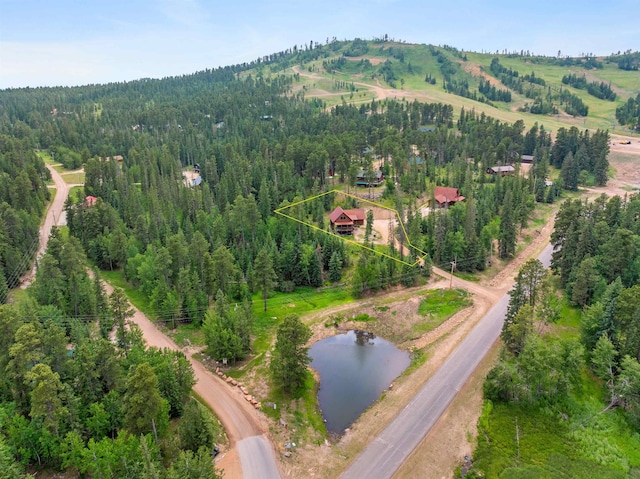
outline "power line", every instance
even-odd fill
[[[30,264],[34,255],[38,250],[40,245],[39,236],[26,251],[14,269],[14,271],[6,277],[6,281],[7,285],[11,285],[18,280],[26,266]]]

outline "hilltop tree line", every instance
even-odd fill
[[[625,52],[621,54],[620,50],[617,54],[607,57],[607,62],[613,62],[617,64],[619,69],[629,71],[637,71],[640,67],[640,51],[632,52],[630,49]]]
[[[588,106],[577,96],[565,89],[553,90],[551,86],[546,87],[546,82],[542,79],[535,76],[535,72],[523,76],[516,70],[503,66],[497,57],[492,59],[490,66],[490,71],[506,86],[534,101],[531,104],[527,103],[521,110],[536,114],[557,114],[557,108],[554,102],[558,102],[568,114],[575,116],[588,116]],[[596,85],[599,92],[600,86]]]

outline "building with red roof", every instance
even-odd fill
[[[353,209],[345,210],[338,206],[329,216],[331,228],[334,231],[339,234],[353,234],[354,229],[359,226],[363,225],[366,217],[365,211],[362,209]]]
[[[464,201],[465,197],[460,195],[458,188],[436,186],[434,193],[435,200],[437,208],[442,208],[450,206],[460,201]]]

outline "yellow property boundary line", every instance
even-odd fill
[[[396,210],[372,201],[364,199],[354,195],[337,190],[331,190],[274,210],[274,213],[334,237],[341,239],[341,240],[367,250],[411,267],[415,266],[428,257],[428,253],[412,245],[407,234],[402,220]],[[291,216],[283,212],[283,211],[306,202],[319,198],[332,193],[343,195],[368,204],[390,211],[394,213],[402,229],[408,245],[423,255],[417,259],[415,263],[410,263],[398,258],[392,256],[383,252],[378,251],[365,245],[314,225]]]

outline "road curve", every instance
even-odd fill
[[[241,472],[233,469],[229,470],[225,469],[225,477],[229,478],[242,477],[246,479],[276,479],[281,477],[273,448],[268,438],[265,434],[257,413],[253,407],[244,398],[240,390],[229,385],[206,369],[201,363],[193,358],[190,353],[185,353],[193,368],[196,381],[193,390],[206,401],[220,420],[225,429],[230,442],[230,447],[237,447],[241,465]],[[133,322],[139,326],[148,345],[175,350],[181,350],[176,343],[165,335],[140,311],[136,308],[132,307],[134,311]],[[107,286],[107,291],[111,293],[111,288]]]
[[[244,398],[239,389],[233,388],[207,370],[203,365],[189,354],[185,353],[193,368],[196,381],[194,391],[203,398],[216,414],[225,428],[231,447],[237,447],[241,464],[241,470],[225,469],[225,478],[266,479],[277,479],[281,477],[274,450],[261,424],[258,414]],[[44,254],[52,226],[65,223],[60,220],[71,185],[67,185],[61,175],[51,166],[47,165],[57,189],[56,196],[49,209],[40,230],[41,250]],[[134,313],[132,320],[142,331],[147,345],[175,350],[181,350],[178,345],[165,335],[139,310],[132,306]],[[109,284],[105,282],[105,288],[109,294],[114,290]]]
[[[453,400],[500,335],[509,300],[508,294],[504,294],[479,322],[408,404],[392,421],[364,450],[349,466],[340,477],[346,479],[374,478],[378,479],[391,478],[400,466],[421,442]],[[549,244],[538,257],[547,268],[550,263],[552,248]]]

